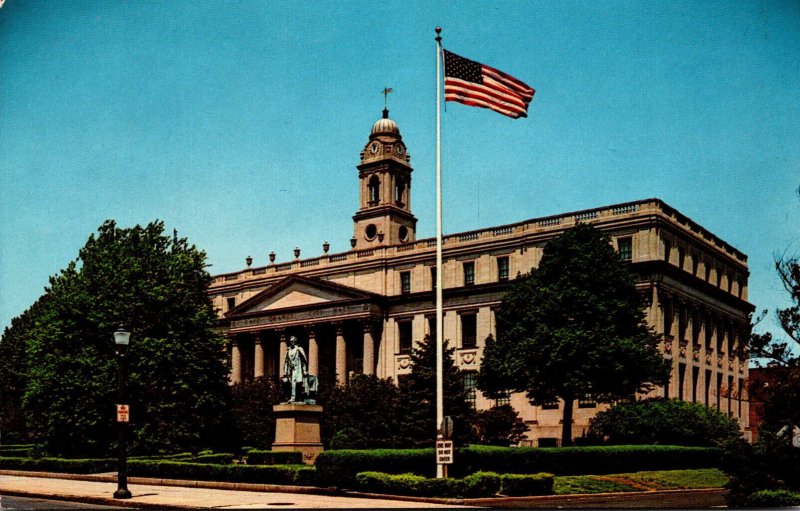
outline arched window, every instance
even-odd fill
[[[395,184],[395,201],[398,205],[402,205],[404,202],[403,197],[405,189],[405,184],[402,178],[397,178]]]
[[[379,203],[379,193],[380,181],[377,176],[373,175],[369,181],[368,185],[369,193],[369,203],[372,205]]]

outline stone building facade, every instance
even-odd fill
[[[268,266],[252,267],[250,258],[244,270],[215,276],[209,292],[225,334],[231,339],[232,383],[259,377],[280,378],[289,335],[297,336],[309,357],[310,372],[319,375],[321,386],[341,383],[357,372],[396,379],[410,373],[410,350],[426,335],[435,336],[435,239],[416,240],[416,219],[411,211],[412,166],[398,127],[385,113],[374,125],[357,166],[360,198],[349,252],[330,254],[326,242],[321,256],[301,259],[297,249],[294,261],[276,262],[272,253]],[[719,409],[737,419],[747,434],[748,404],[743,393],[748,376],[748,358],[744,346],[753,305],[747,303],[748,257],[659,199],[645,200],[556,215],[445,236],[443,242],[444,338],[456,347],[456,363],[465,373],[465,385],[473,388],[486,337],[495,333],[495,315],[511,279],[537,266],[546,242],[579,222],[590,223],[607,234],[638,277],[637,287],[645,298],[647,321],[664,337],[663,354],[672,361],[672,378],[668,387],[654,390],[653,394],[703,403]],[[530,405],[522,394],[507,397],[529,426],[528,442],[533,445],[555,445],[560,434],[561,403],[540,407]],[[600,406],[587,395],[575,407],[574,436],[581,436]],[[473,391],[475,407],[482,409],[496,404]]]

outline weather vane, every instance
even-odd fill
[[[387,105],[388,94],[393,92],[393,89],[388,87],[386,87],[382,92],[384,95],[385,97],[384,106],[386,110],[388,108]]]

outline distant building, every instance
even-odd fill
[[[329,255],[327,243],[321,256],[301,259],[297,249],[293,261],[276,263],[271,253],[270,264],[234,272],[215,276],[209,293],[220,316],[220,326],[231,339],[232,383],[259,377],[280,378],[288,335],[296,335],[309,357],[310,373],[319,374],[321,385],[341,383],[357,372],[398,379],[410,373],[410,350],[426,335],[435,336],[435,239],[416,240],[416,220],[411,210],[412,166],[397,125],[385,115],[374,124],[357,166],[360,197],[350,251]],[[627,203],[534,219],[445,236],[443,241],[444,335],[456,349],[456,364],[463,370],[476,407],[483,409],[496,404],[475,390],[476,376],[486,336],[495,335],[495,313],[512,278],[537,266],[546,242],[579,222],[590,223],[607,234],[620,255],[638,276],[637,287],[645,298],[647,321],[664,336],[663,355],[673,363],[671,385],[655,390],[653,394],[703,403],[736,418],[745,432],[749,423],[748,403],[742,398],[749,365],[744,345],[753,306],[747,302],[747,256],[657,198]],[[527,444],[554,445],[560,436],[561,403],[532,407],[521,393],[504,399],[516,408],[530,428]],[[586,395],[576,404],[574,436],[584,434],[590,418],[602,407]]]

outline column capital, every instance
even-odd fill
[[[343,329],[343,322],[339,321],[335,321],[331,323],[333,326],[335,330],[337,336],[339,336],[343,335],[344,330]]]
[[[306,331],[309,338],[309,339],[316,338],[317,336],[317,325],[315,324],[310,324],[306,326],[305,327]]]

